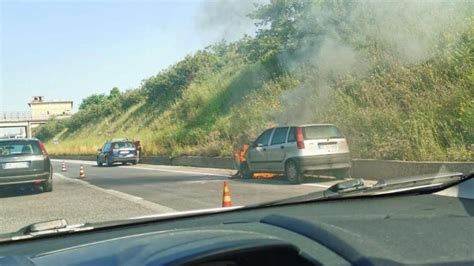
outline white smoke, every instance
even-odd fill
[[[201,31],[205,38],[211,40],[211,43],[222,40],[223,39],[230,42],[235,41],[241,38],[245,35],[254,35],[256,28],[253,20],[248,17],[248,14],[255,10],[256,5],[268,3],[268,0],[217,0],[215,1],[207,1],[203,2],[198,13],[197,22],[197,28]]]
[[[352,75],[360,76],[365,75],[370,68],[374,59],[357,46],[361,43],[371,44],[384,51],[384,55],[399,63],[409,65],[423,63],[436,55],[446,38],[459,38],[460,34],[466,30],[466,23],[463,23],[473,10],[474,1],[374,1],[364,2],[360,1],[344,2],[346,6],[339,9],[344,15],[323,8],[318,4],[313,5],[307,17],[301,20],[297,27],[298,31],[308,33],[301,42],[303,45],[291,55],[285,54],[281,56],[280,61],[296,76],[306,78],[298,87],[288,91],[281,98],[284,108],[283,112],[277,115],[274,119],[279,123],[314,123],[314,114],[325,109],[332,99],[334,81],[341,77]],[[314,71],[301,76],[301,66],[302,61]],[[343,29],[355,30],[349,37]]]

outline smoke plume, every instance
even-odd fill
[[[230,42],[235,41],[241,38],[246,34],[251,36],[255,34],[256,27],[253,20],[247,16],[256,8],[256,5],[268,3],[268,0],[219,0],[217,1],[206,1],[202,3],[200,12],[197,18],[197,25],[206,39],[210,39],[214,42],[219,41],[223,39]]]
[[[411,65],[425,62],[434,56],[439,52],[448,32],[451,38],[459,38],[460,34],[466,30],[466,20],[472,10],[473,2],[465,1],[403,1],[344,1],[339,9],[331,8],[325,8],[325,4],[313,3],[306,15],[297,25],[297,30],[302,33],[304,37],[296,51],[290,55],[284,53],[280,57],[280,62],[288,68],[296,77],[301,76],[301,63],[303,62],[312,69],[312,73],[305,73],[303,82],[296,88],[288,91],[281,98],[284,110],[274,118],[279,124],[296,123],[314,123],[314,114],[325,109],[331,101],[334,90],[331,86],[337,78],[350,75],[354,76],[364,76],[372,66],[374,59],[369,57],[373,54],[367,52],[368,48],[360,48],[361,43],[380,48],[388,60],[395,60],[398,64]]]

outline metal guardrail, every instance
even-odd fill
[[[53,116],[47,115],[38,116],[32,117],[32,116],[30,112],[4,112],[0,113],[0,122],[5,122],[26,121],[38,121],[47,120],[51,118]]]
[[[0,121],[18,121],[31,120],[31,113],[29,112],[2,112],[0,116]]]

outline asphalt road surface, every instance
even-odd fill
[[[306,183],[299,185],[290,185],[282,176],[271,179],[255,179],[247,180],[230,178],[235,170],[169,166],[145,165],[120,165],[109,167],[98,167],[94,162],[65,160],[67,171],[61,172],[61,160],[53,160],[54,178],[54,188],[52,193],[41,193],[34,189],[26,188],[8,188],[0,191],[0,233],[15,231],[22,227],[31,223],[55,219],[66,218],[70,224],[106,221],[171,212],[221,207],[224,181],[228,181],[233,205],[239,206],[285,198],[322,190],[340,181],[326,178],[308,178]],[[80,180],[79,175],[80,164],[84,167],[85,177]]]

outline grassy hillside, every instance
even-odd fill
[[[235,148],[257,136],[264,128],[278,124],[328,122],[337,124],[347,136],[354,157],[412,160],[473,160],[474,154],[465,147],[474,142],[474,54],[472,5],[467,1],[442,9],[435,6],[431,13],[422,7],[397,6],[388,8],[389,13],[377,7],[369,9],[361,3],[346,1],[329,1],[311,2],[295,1],[276,1],[272,4],[261,6],[251,15],[261,26],[256,37],[245,37],[236,43],[219,43],[187,57],[173,66],[146,80],[136,90],[120,93],[115,89],[108,95],[92,95],[84,101],[80,111],[68,120],[50,122],[36,131],[34,135],[47,142],[50,154],[94,154],[105,140],[116,137],[140,139],[147,155],[194,155],[223,156],[230,155]],[[416,26],[412,16],[426,24]],[[395,11],[404,10],[405,18]],[[54,144],[52,139],[58,139],[60,144]],[[437,9],[447,13],[437,14]]]

